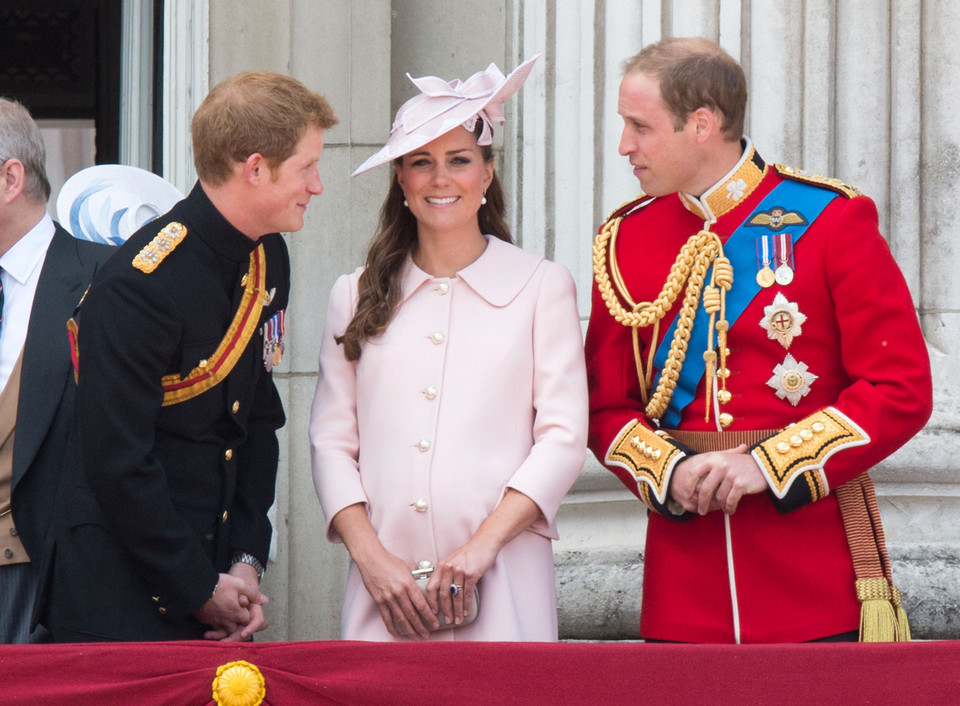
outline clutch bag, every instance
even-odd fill
[[[476,618],[479,612],[480,606],[480,595],[478,587],[474,588],[472,609],[470,613],[463,616],[463,621],[459,626],[452,622],[447,622],[442,610],[439,615],[439,630],[455,627],[463,627],[473,622]],[[411,572],[417,584],[426,596],[426,589],[427,583],[434,569],[432,563],[428,561],[421,561],[418,568]]]

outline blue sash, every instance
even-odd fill
[[[762,288],[750,274],[756,269],[756,230],[747,224],[758,213],[768,212],[773,208],[786,205],[785,209],[801,213],[807,222],[801,224],[784,226],[776,231],[776,237],[783,233],[788,234],[794,246],[823,210],[838,194],[830,190],[798,181],[785,180],[772,191],[737,228],[724,245],[724,254],[730,260],[734,274],[733,286],[726,294],[725,314],[731,328],[742,313]],[[701,305],[697,309],[685,359],[676,387],[660,425],[665,428],[676,428],[680,421],[682,411],[694,399],[697,387],[707,368],[701,352],[706,351],[709,326],[709,316]],[[667,359],[679,317],[675,317],[662,339],[654,358],[654,365],[658,371],[653,384],[655,389]],[[710,281],[712,265],[705,278],[705,286]]]

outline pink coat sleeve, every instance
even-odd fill
[[[547,537],[556,537],[555,520],[561,501],[581,472],[585,458],[588,415],[588,398],[582,338],[573,279],[562,265],[546,262],[548,269],[542,280],[535,309],[532,334],[534,359],[533,396],[535,415],[533,430],[534,444],[528,456],[509,481],[508,486],[525,494],[537,503],[543,515],[530,529]]]
[[[356,275],[342,275],[337,280],[331,292],[319,356],[319,376],[312,406],[309,433],[312,457],[312,476],[326,521],[328,540],[335,542],[341,541],[331,526],[332,518],[341,510],[353,504],[367,502],[360,478],[358,466],[359,440],[357,418],[356,379],[356,362],[346,361],[342,347],[335,342],[334,336],[342,334],[353,315],[356,297]]]

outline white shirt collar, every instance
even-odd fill
[[[43,261],[47,250],[53,238],[55,227],[51,217],[45,212],[40,221],[13,245],[9,250],[0,257],[0,266],[7,275],[21,284],[25,284]]]

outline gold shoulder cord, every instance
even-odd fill
[[[725,294],[731,288],[733,280],[732,266],[724,255],[721,241],[715,233],[705,229],[690,237],[681,250],[657,299],[650,302],[634,302],[630,296],[620,272],[616,256],[616,243],[622,216],[607,221],[596,238],[593,250],[593,264],[595,279],[602,297],[615,320],[631,328],[636,365],[647,418],[659,420],[669,405],[684,362],[697,308],[702,292],[705,309],[710,315],[707,349],[705,353],[707,384],[705,421],[709,421],[717,355],[713,344],[715,332],[720,355],[721,386],[718,397],[730,399],[726,387],[726,338],[729,325],[725,318]],[[657,346],[660,323],[685,287],[683,302],[670,350],[656,389],[651,397],[653,362]],[[637,329],[654,326],[645,369],[644,371]],[[704,280],[710,265],[714,265],[710,284],[704,288]],[[631,309],[627,310],[621,303],[618,293]]]

